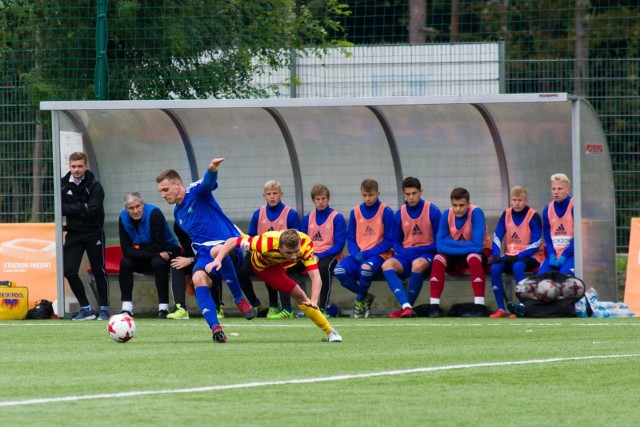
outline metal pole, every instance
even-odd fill
[[[94,80],[95,88],[95,94],[96,100],[108,100],[108,65],[106,52],[108,39],[107,14],[107,6],[108,0],[97,0],[96,40],[96,60]]]

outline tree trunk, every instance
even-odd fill
[[[588,44],[589,22],[589,14],[590,0],[576,0],[575,20],[576,24],[575,64],[574,71],[574,94],[583,97],[588,96],[587,81],[589,76],[588,69],[589,51]]]
[[[425,32],[427,11],[426,0],[410,0],[409,5],[409,44],[418,44],[427,42]]]
[[[450,38],[450,42],[455,43],[459,41],[460,27],[459,29],[460,11],[460,0],[452,0],[451,7],[451,15]]]

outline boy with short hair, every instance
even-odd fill
[[[436,240],[438,252],[434,259],[431,271],[430,285],[431,289],[430,310],[429,317],[440,317],[442,313],[440,307],[440,299],[445,283],[445,271],[460,272],[469,266],[471,281],[475,304],[485,306],[485,287],[486,281],[484,268],[491,251],[491,242],[488,236],[485,215],[481,208],[470,203],[470,193],[464,188],[454,188],[450,194],[451,206],[443,212],[439,226]]]
[[[227,254],[237,247],[250,251],[251,266],[254,273],[270,287],[293,297],[296,301],[300,310],[327,334],[327,342],[342,342],[342,337],[329,323],[319,309],[317,303],[322,286],[316,258],[313,251],[313,245],[309,236],[295,229],[289,229],[282,231],[270,231],[254,236],[247,236],[228,239],[225,244],[212,249],[211,256],[216,258],[206,266],[206,271],[210,272],[220,268],[222,261]],[[286,274],[286,270],[300,262],[304,265],[311,280],[311,298],[309,298],[298,284]]]
[[[521,186],[514,186],[510,192],[510,207],[503,212],[497,224],[493,235],[491,265],[491,280],[493,292],[499,309],[488,317],[495,318],[507,317],[502,276],[503,273],[513,273],[516,283],[524,279],[526,271],[531,271],[540,265],[544,257],[544,249],[542,243],[542,221],[538,212],[528,206],[527,189]],[[505,247],[504,255],[500,256],[503,239]],[[514,313],[509,317],[515,317]]]
[[[346,239],[346,222],[343,215],[330,207],[330,191],[325,185],[317,183],[311,188],[311,197],[316,209],[303,217],[301,231],[309,236],[313,242],[315,255],[318,259],[318,264],[322,285],[318,306],[325,316],[327,306],[329,301],[334,267],[343,256],[343,251]]]
[[[352,210],[347,228],[347,244],[349,255],[341,260],[335,268],[335,275],[340,281],[341,285],[356,294],[353,317],[359,318],[369,316],[375,296],[368,292],[374,277],[380,270],[383,262],[391,257],[394,228],[394,220],[393,211],[385,204],[380,201],[377,181],[373,179],[366,179],[362,181],[360,189],[363,202]]]
[[[390,313],[389,317],[395,318],[404,317],[412,317],[416,315],[412,308],[423,286],[424,274],[430,268],[437,250],[435,241],[441,217],[441,213],[437,206],[422,199],[423,190],[420,181],[413,177],[407,177],[402,181],[402,186],[405,202],[395,214],[395,238],[393,246],[395,254],[382,264],[383,273],[391,291],[401,305],[400,309]],[[408,296],[401,280],[409,277]]]
[[[266,204],[255,211],[249,225],[248,234],[252,236],[262,234],[268,231],[279,231],[287,229],[295,229],[299,230],[301,228],[300,217],[296,210],[286,205],[282,202],[283,192],[280,182],[276,180],[270,180],[265,183],[263,194]],[[267,287],[269,298],[269,310],[267,314],[267,318],[274,319],[285,319],[294,317],[289,297],[285,294],[280,294],[281,309],[279,309],[278,298],[278,292],[274,289],[268,286]],[[261,304],[255,294],[250,279],[242,278],[241,283],[244,292],[254,306]],[[249,261],[245,259],[242,269],[245,272],[251,272]],[[300,269],[300,266],[294,266],[294,269]]]
[[[575,275],[574,256],[574,226],[573,199],[570,195],[570,181],[566,174],[558,173],[551,176],[551,191],[553,200],[542,210],[543,234],[547,250],[547,257],[539,269],[538,274],[546,273],[552,270],[556,270],[563,274]]]

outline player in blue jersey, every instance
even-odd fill
[[[394,213],[388,206],[379,200],[379,190],[378,182],[373,179],[366,179],[362,181],[360,189],[363,202],[352,209],[347,227],[347,247],[349,254],[338,263],[334,271],[335,275],[339,280],[341,285],[356,294],[353,317],[360,318],[369,316],[375,296],[368,292],[374,277],[381,269],[382,263],[392,256],[392,247],[394,231]]]
[[[437,252],[436,243],[436,238],[441,217],[441,212],[438,207],[431,203],[422,199],[423,190],[419,179],[412,177],[407,177],[402,181],[402,186],[405,202],[395,214],[395,235],[393,247],[395,254],[382,264],[382,270],[391,291],[399,303],[401,308],[390,313],[389,317],[395,318],[406,317],[415,317],[413,306],[422,288],[425,274],[429,269]],[[408,294],[405,290],[402,280],[409,278]]]
[[[548,205],[544,207],[542,212],[543,234],[547,251],[547,257],[539,268],[538,274],[546,273],[552,270],[556,270],[563,274],[575,275],[574,250],[574,214],[573,209],[574,203],[573,198],[569,196],[570,190],[570,181],[566,174],[559,173],[551,176],[551,191],[553,200]]]
[[[303,217],[301,231],[309,236],[313,242],[315,255],[318,259],[318,263],[322,284],[318,305],[323,314],[327,317],[326,310],[329,302],[333,275],[333,271],[338,261],[343,258],[343,252],[346,240],[346,222],[343,215],[329,206],[330,198],[330,189],[323,184],[317,183],[311,188],[311,198],[315,207],[313,211]]]
[[[495,297],[498,310],[490,315],[491,318],[507,317],[503,282],[502,273],[512,273],[517,283],[524,279],[526,271],[532,271],[538,267],[544,258],[544,250],[542,244],[542,221],[539,214],[527,205],[528,200],[526,187],[514,186],[510,192],[510,207],[503,212],[496,226],[492,241],[491,274],[492,289]],[[504,255],[500,254],[504,242]],[[516,317],[513,313],[509,317]]]
[[[248,235],[253,236],[262,234],[268,231],[280,231],[288,229],[294,229],[301,230],[300,217],[297,211],[282,202],[283,193],[281,185],[277,180],[270,180],[265,183],[263,194],[266,203],[254,212],[248,228]],[[269,301],[269,310],[266,317],[272,319],[286,319],[294,317],[289,295],[267,286]],[[254,307],[260,307],[260,301],[256,298],[249,276],[241,278],[241,286]],[[305,270],[303,264],[299,263],[286,270],[288,274],[296,274]],[[243,273],[251,272],[251,265],[248,259],[245,259],[242,269]],[[278,300],[280,298],[281,309],[279,309]]]
[[[213,282],[205,270],[205,266],[214,260],[210,254],[211,247],[223,244],[228,238],[241,236],[239,230],[224,213],[212,193],[217,187],[218,168],[225,158],[213,158],[203,179],[193,183],[187,188],[183,187],[183,182],[177,171],[171,169],[161,172],[156,178],[157,186],[163,199],[174,206],[174,220],[190,237],[196,258],[192,279],[195,290],[195,295],[202,314],[212,331],[214,341],[224,343],[227,339],[218,321],[215,304],[209,290]],[[248,320],[255,318],[257,313],[246,300],[238,283],[233,262],[229,257],[225,257],[218,272],[230,289],[237,307]]]

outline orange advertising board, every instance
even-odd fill
[[[631,230],[628,257],[624,298],[624,302],[628,305],[630,310],[636,314],[640,313],[640,218],[631,218]]]
[[[29,289],[29,308],[33,307],[38,300],[45,299],[52,301],[57,300],[56,270],[55,223],[28,223],[26,224],[0,224],[0,280],[14,282],[16,286],[23,286]]]

